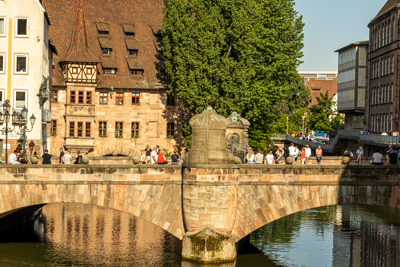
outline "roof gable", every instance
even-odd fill
[[[388,0],[378,13],[374,18],[372,21],[376,19],[390,11],[400,5],[400,0]]]

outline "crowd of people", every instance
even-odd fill
[[[274,154],[272,148],[270,148],[268,154],[264,157],[264,152],[260,150],[255,152],[251,148],[246,156],[247,164],[283,164],[285,157],[285,152],[282,147],[278,147]],[[292,143],[288,149],[288,157],[293,158],[293,165],[300,159],[301,164],[308,164],[309,160],[311,156],[311,149],[308,144],[300,150],[298,146]],[[321,164],[323,151],[319,145],[315,152],[316,159],[319,165]]]
[[[60,149],[59,164],[82,164],[82,156],[79,150],[78,149],[77,154],[75,157],[75,161],[73,163],[72,160],[72,156],[70,151],[68,150],[67,149],[64,153],[64,149],[61,147]],[[9,164],[29,164],[28,160],[24,158],[19,150],[14,150],[14,152],[10,154],[8,161]],[[47,148],[41,158],[41,163],[44,164],[52,164],[51,160],[52,156],[49,154]],[[39,160],[39,158],[36,151],[31,158],[35,158]]]
[[[370,163],[374,165],[385,165],[383,164],[390,165],[397,165],[400,161],[400,152],[396,150],[391,146],[393,145],[388,145],[388,146],[385,150],[385,155],[381,154],[379,149],[376,149],[374,153],[372,155]],[[364,152],[362,147],[360,146],[358,150],[356,151],[357,161],[360,165],[362,162],[362,160],[364,156]]]
[[[157,144],[156,146],[152,148],[148,145],[147,146],[142,152],[142,154],[140,158],[140,164],[168,164],[168,162],[166,156],[166,152],[163,148],[162,150]],[[183,163],[183,161],[180,156],[177,152],[177,150],[174,150],[173,154],[171,154],[171,163],[172,165],[176,165],[182,163]],[[181,152],[182,157],[183,156],[188,152],[188,148],[183,148]]]

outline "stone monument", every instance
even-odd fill
[[[250,126],[250,122],[244,118],[240,117],[242,116],[236,112],[232,112],[231,116],[226,119],[229,121],[226,132],[226,139],[228,151],[232,153],[234,156],[239,157],[242,163],[246,163],[246,155],[250,148],[248,143],[249,141],[248,134],[248,130]]]

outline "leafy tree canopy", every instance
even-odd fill
[[[297,71],[302,55],[303,24],[302,19],[293,8],[294,0],[164,0],[165,4],[163,24],[163,54],[165,58],[166,73],[170,80],[169,93],[178,97],[189,111],[195,114],[202,112],[209,104],[220,114],[226,116],[235,110],[251,122],[250,137],[256,142],[256,150],[264,146],[260,140],[273,129],[272,125],[283,115],[308,104],[309,93]]]
[[[343,124],[344,120],[343,116],[338,113],[334,108],[336,104],[331,96],[329,98],[329,90],[324,93],[326,94],[320,93],[320,97],[317,97],[317,104],[313,105],[311,111],[309,118],[309,127],[311,130],[318,131],[326,132],[333,131],[337,127]]]

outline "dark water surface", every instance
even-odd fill
[[[202,265],[182,261],[180,255],[182,242],[155,225],[125,213],[106,208],[81,204],[64,204],[60,203],[43,206],[43,217],[32,224],[8,231],[0,234],[0,266],[167,266],[198,267]],[[400,211],[394,209],[371,206],[346,205],[344,206],[332,206],[300,212],[271,223],[251,234],[250,239],[251,245],[247,245],[244,252],[239,255],[235,264],[220,265],[221,267],[296,266],[399,266],[400,262]]]

